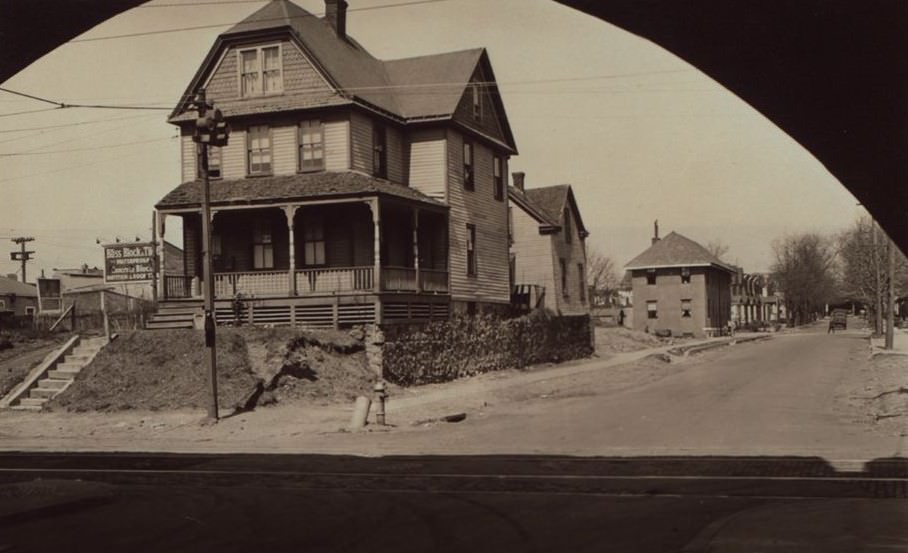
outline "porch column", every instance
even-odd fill
[[[422,290],[420,274],[419,249],[419,217],[420,211],[418,208],[414,208],[412,217],[413,221],[412,225],[413,229],[412,234],[412,243],[414,263],[416,284],[416,289],[418,292]]]
[[[377,197],[369,202],[371,211],[374,230],[374,250],[373,254],[374,260],[374,291],[376,295],[375,304],[375,325],[381,324],[383,318],[381,298],[380,296],[381,288],[381,235],[379,205],[379,200]]]
[[[167,299],[167,294],[165,272],[165,250],[164,241],[166,213],[160,212],[156,212],[155,225],[155,230],[158,253],[158,277],[159,297],[162,299]]]
[[[295,256],[295,227],[294,222],[295,216],[298,206],[289,205],[282,208],[286,216],[288,229],[289,253],[289,293],[292,297],[297,295],[297,288],[295,274],[296,269]]]

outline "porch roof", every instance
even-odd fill
[[[424,204],[446,210],[446,205],[412,188],[357,172],[343,172],[324,172],[235,179],[211,179],[210,184],[210,201],[212,206],[237,205],[260,205],[320,199],[387,196]],[[180,184],[155,205],[160,210],[183,208],[201,207],[202,180],[194,180]]]

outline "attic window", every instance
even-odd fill
[[[472,112],[474,120],[478,121],[482,121],[482,96],[481,98],[480,84],[475,83],[471,86],[472,104]]]
[[[283,92],[281,49],[279,45],[260,47],[240,50],[238,63],[240,75],[240,92],[242,97],[266,95]]]
[[[564,236],[565,242],[569,244],[572,243],[573,234],[572,225],[571,215],[569,210],[565,209],[563,213],[564,225]]]

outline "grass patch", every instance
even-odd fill
[[[613,327],[609,328],[605,327],[597,326],[595,330],[596,348],[597,353],[602,354],[630,352],[653,347],[657,347],[668,344],[669,340],[663,340],[644,332],[629,329],[622,327]]]

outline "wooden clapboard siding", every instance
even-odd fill
[[[546,292],[546,301],[545,306],[553,309],[557,308],[557,302],[560,292],[556,284],[555,277],[556,268],[553,264],[553,239],[551,235],[544,235],[539,233],[539,222],[528,214],[517,204],[511,204],[513,224],[513,243],[511,250],[515,257],[515,284],[527,284],[543,286]]]
[[[222,174],[225,179],[241,178],[245,177],[247,172],[246,163],[246,132],[245,128],[233,128],[231,131],[227,147],[222,147]]]
[[[402,131],[398,128],[394,126],[386,126],[387,164],[387,179],[396,183],[407,184],[408,154],[408,149]]]
[[[351,168],[368,174],[372,174],[372,122],[368,117],[357,111],[353,111],[350,118],[351,140]]]
[[[350,156],[350,121],[345,117],[341,119],[336,119],[326,120],[324,125],[325,156],[326,170],[331,171],[344,171],[350,169],[351,165]]]
[[[509,279],[509,265],[507,212],[508,202],[494,199],[492,171],[493,151],[485,144],[474,142],[474,190],[465,190],[463,186],[463,135],[450,129],[446,134],[447,138],[448,182],[448,203],[450,207],[450,278],[452,299],[470,301],[510,302]],[[466,224],[474,224],[476,228],[476,243],[477,277],[467,276],[466,245],[467,237]]]
[[[192,138],[192,132],[188,126],[181,130],[181,153],[182,175],[182,182],[186,182],[195,180],[197,171],[196,152],[196,144]]]
[[[298,126],[296,122],[286,121],[274,124],[271,128],[272,150],[272,171],[274,175],[291,174],[295,174],[298,169],[297,136]]]
[[[589,301],[588,294],[584,294],[581,301],[581,289],[578,270],[578,264],[582,264],[584,273],[587,272],[586,262],[585,241],[579,236],[577,220],[573,211],[567,204],[559,222],[563,229],[551,236],[552,252],[552,263],[554,268],[557,290],[557,309],[564,314],[583,314],[589,311]],[[566,279],[567,289],[567,296],[562,289],[559,258],[566,260],[567,275]],[[565,230],[569,226],[571,231],[571,241],[567,242]],[[571,217],[570,226],[565,224],[565,217]],[[586,279],[584,274],[584,284]]]
[[[409,185],[430,197],[446,202],[447,164],[447,144],[444,129],[432,129],[430,130],[421,130],[410,133],[409,178]]]

